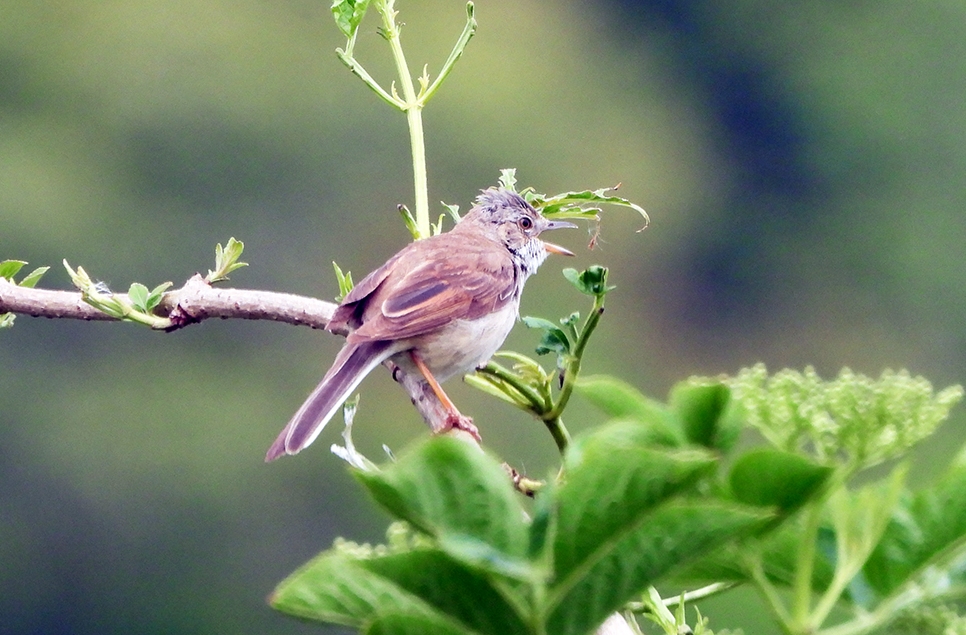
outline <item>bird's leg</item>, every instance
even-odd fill
[[[452,401],[444,391],[417,351],[413,349],[409,351],[411,359],[423,376],[439,400],[446,412],[446,419],[445,424],[446,428],[462,430],[473,436],[478,442],[482,443],[481,437],[471,418],[461,414]]]

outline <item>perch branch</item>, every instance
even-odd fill
[[[333,303],[292,294],[240,289],[219,289],[211,287],[200,274],[195,274],[182,288],[165,293],[155,313],[172,319],[178,328],[210,318],[268,320],[323,329],[337,306]],[[76,292],[19,287],[0,277],[0,314],[8,312],[36,317],[77,319],[91,321],[118,321],[84,302],[80,292]]]
[[[214,288],[199,274],[195,274],[182,288],[166,292],[155,311],[157,315],[170,318],[174,326],[167,330],[176,330],[211,318],[232,319],[268,320],[317,329],[324,329],[337,305],[331,302],[290,294],[255,290]],[[0,277],[0,315],[10,312],[27,316],[95,321],[119,321],[86,303],[79,292],[20,287]],[[444,431],[447,413],[435,394],[417,373],[408,373],[390,360],[385,363],[394,378],[410,396],[412,403],[434,433]],[[333,331],[344,337],[345,332]]]

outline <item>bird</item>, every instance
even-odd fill
[[[410,243],[351,289],[344,297],[325,328],[330,331],[347,333],[345,344],[324,377],[274,441],[266,455],[266,462],[297,453],[312,443],[369,372],[388,359],[404,369],[421,373],[447,411],[447,427],[463,428],[478,436],[470,419],[462,417],[439,383],[484,365],[503,343],[519,316],[520,297],[525,283],[551,253],[574,256],[568,249],[539,239],[543,231],[577,227],[573,223],[545,218],[518,193],[504,188],[491,188],[480,192],[473,206],[451,230]]]

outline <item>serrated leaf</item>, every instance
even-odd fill
[[[575,384],[575,391],[613,419],[630,420],[640,423],[649,429],[651,438],[664,445],[684,445],[686,441],[681,422],[676,413],[668,409],[665,405],[645,396],[628,384],[616,378],[603,375],[580,377]]]
[[[351,38],[355,35],[368,7],[370,0],[334,0],[331,8],[336,24],[339,29],[347,38]]]
[[[604,188],[596,190],[572,191],[549,197],[534,193],[528,200],[547,217],[574,218],[592,213],[596,217],[599,205],[610,204],[629,208],[640,214],[644,220],[646,227],[649,222],[649,217],[644,209],[624,198],[607,194],[615,188]]]
[[[436,617],[430,607],[389,580],[360,566],[364,560],[333,550],[321,554],[299,569],[279,584],[269,599],[270,606],[280,611],[304,619],[360,628],[381,614],[403,613]]]
[[[565,458],[565,480],[556,493],[556,525],[553,542],[554,578],[547,595],[551,612],[546,632],[574,635],[587,633],[606,617],[670,569],[722,543],[761,526],[772,515],[722,502],[688,502],[685,495],[715,469],[716,463],[711,454],[700,451],[659,451],[635,441],[633,428],[627,425],[607,426],[573,443]]]
[[[0,278],[4,278],[11,281],[15,275],[19,272],[21,268],[27,264],[27,261],[11,260],[8,260],[0,262]]]
[[[689,442],[717,450],[728,451],[736,442],[742,426],[741,422],[730,407],[731,403],[729,388],[724,383],[693,380],[676,384],[670,394],[669,405],[678,415],[683,424],[684,432]]]
[[[812,496],[818,492],[833,472],[832,468],[818,464],[801,455],[768,448],[758,448],[745,453],[736,460],[729,474],[729,485],[736,500],[753,506],[774,506],[786,512],[797,508],[809,501]]]
[[[470,536],[487,543],[513,557],[519,557],[525,553],[527,541],[523,510],[506,473],[498,462],[481,452],[479,448],[453,438],[436,437],[419,444],[382,472],[354,472],[355,476],[366,486],[377,502],[398,518],[405,520],[418,529],[432,536],[454,534]]]
[[[611,424],[595,430],[592,434],[574,440],[564,457],[565,481],[557,492],[557,535],[554,547],[555,574],[558,579],[571,575],[594,550],[601,539],[619,531],[635,518],[678,492],[685,490],[712,472],[716,464],[712,455],[698,451],[669,452],[647,445],[643,427],[630,424]]]
[[[545,631],[557,635],[587,635],[611,614],[636,597],[647,587],[674,570],[728,542],[748,536],[771,520],[768,514],[721,502],[687,501],[682,499],[658,507],[604,542],[567,592],[557,596],[558,589],[551,586],[551,610]]]
[[[516,168],[507,168],[505,169],[501,169],[500,173],[499,182],[500,187],[512,192],[516,191],[515,189],[517,181],[516,176]]]
[[[43,266],[35,269],[26,276],[20,281],[19,286],[27,288],[34,288],[43,276],[50,268],[49,266]]]
[[[528,632],[525,624],[514,608],[505,598],[484,570],[475,570],[464,563],[453,559],[448,552],[435,549],[416,549],[410,551],[373,558],[360,564],[365,569],[393,582],[398,588],[419,599],[439,614],[444,615],[464,628],[464,632],[498,635],[524,634]]]

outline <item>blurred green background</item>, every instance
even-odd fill
[[[870,375],[901,365],[941,386],[966,381],[966,258],[966,5],[961,2],[688,0],[534,2],[479,0],[479,32],[426,114],[431,200],[466,204],[505,167],[517,167],[520,183],[549,193],[622,184],[621,193],[649,210],[653,224],[641,234],[639,217],[619,209],[606,212],[599,249],[590,253],[583,230],[554,238],[580,253],[575,262],[552,258],[528,287],[522,312],[554,318],[588,306],[558,274],[562,266],[608,265],[616,286],[585,372],[619,374],[657,398],[689,374],[731,373],[760,360],[772,367],[814,365],[827,377],[845,365]],[[41,285],[68,289],[64,258],[121,291],[133,281],[179,283],[213,264],[213,245],[234,236],[244,241],[250,267],[233,274],[232,285],[333,297],[332,260],[362,277],[408,240],[394,206],[412,201],[411,171],[405,119],[376,99],[332,54],[342,43],[324,0],[3,0],[0,4],[0,256],[53,267]],[[168,336],[126,325],[21,318],[0,337],[0,633],[310,633],[318,630],[272,612],[263,601],[276,582],[339,536],[379,541],[387,518],[372,508],[327,446],[340,440],[337,423],[299,457],[262,464],[268,445],[327,367],[341,342],[324,333],[270,323],[208,322]],[[532,475],[541,476],[554,464],[553,443],[537,424],[454,381],[451,394],[475,418],[490,449]],[[373,458],[427,433],[402,392],[380,371],[366,382],[356,429],[357,443]],[[438,70],[464,23],[462,0],[400,0],[403,40],[412,69]],[[714,629],[744,625],[747,633],[771,633],[756,598],[739,592],[708,606]],[[934,474],[963,441],[961,411],[922,452],[919,479]],[[357,55],[385,85],[391,80],[391,61],[371,15],[358,38]],[[567,419],[575,432],[601,419],[577,398]],[[507,346],[529,352],[537,338],[520,326]]]

